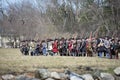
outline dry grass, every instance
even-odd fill
[[[1,74],[5,73],[14,72],[18,72],[33,71],[38,68],[58,68],[60,69],[69,68],[73,69],[79,66],[88,66],[90,67],[103,69],[105,70],[110,68],[114,68],[118,66],[120,66],[120,58],[119,60],[113,59],[112,60],[103,58],[93,57],[68,57],[52,56],[25,56],[20,53],[19,49],[0,49],[0,72]]]

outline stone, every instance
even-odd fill
[[[120,67],[116,67],[118,68],[114,69],[114,73],[119,76],[120,76]]]
[[[55,80],[51,78],[47,78],[49,79],[45,79],[48,80]]]
[[[46,69],[39,69],[35,71],[35,78],[42,79],[46,79],[50,77],[50,72]]]
[[[27,77],[24,75],[20,75],[15,77],[17,78],[14,80],[27,80]]]
[[[86,80],[94,80],[91,74],[86,74],[82,75],[82,77]]]
[[[81,78],[76,76],[72,76],[71,75],[70,80],[85,80]]]
[[[15,80],[41,80],[36,78],[31,78],[24,75],[21,75],[17,76]]]
[[[103,80],[115,80],[115,78],[109,73],[101,73],[100,76],[102,79]]]
[[[24,73],[25,76],[31,78],[35,77],[34,76],[34,73]]]
[[[15,78],[16,77],[11,74],[5,74],[7,75],[3,75],[2,78],[4,80],[11,80]]]
[[[65,80],[69,77],[64,73],[59,73],[61,79],[65,79]]]
[[[97,80],[101,80],[100,77],[100,75],[101,71],[99,70],[95,70],[94,74],[93,75],[94,79]]]
[[[68,79],[73,80],[84,80],[81,75],[75,73],[68,70],[65,70],[65,74],[69,75],[68,76]]]
[[[60,75],[58,74],[60,73],[55,72],[51,72],[51,77],[55,79],[61,79]]]
[[[41,79],[34,78],[29,79],[32,80],[39,80]]]
[[[115,80],[120,80],[120,76],[117,76],[116,74],[112,75],[114,76]]]

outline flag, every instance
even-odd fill
[[[90,32],[90,34],[89,39],[91,43],[92,40],[92,32]]]

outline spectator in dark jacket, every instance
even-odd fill
[[[97,49],[98,53],[98,56],[101,57],[102,57],[103,53],[107,50],[104,49],[106,49],[103,42],[100,42],[98,45]]]

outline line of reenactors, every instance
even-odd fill
[[[41,40],[43,41],[37,40],[39,41],[29,40],[21,41],[20,46],[21,44],[20,48],[20,52],[21,51],[23,55],[27,55],[36,56],[42,55],[46,56],[49,55],[53,56],[57,55],[64,56],[91,56],[89,57],[96,56],[110,58],[110,59],[114,58],[118,59],[118,54],[120,51],[120,40],[117,38],[114,39],[106,37],[104,38],[96,38],[98,39],[94,38],[85,39],[75,38],[77,39],[73,38],[67,39],[64,38],[52,40],[53,39]]]

